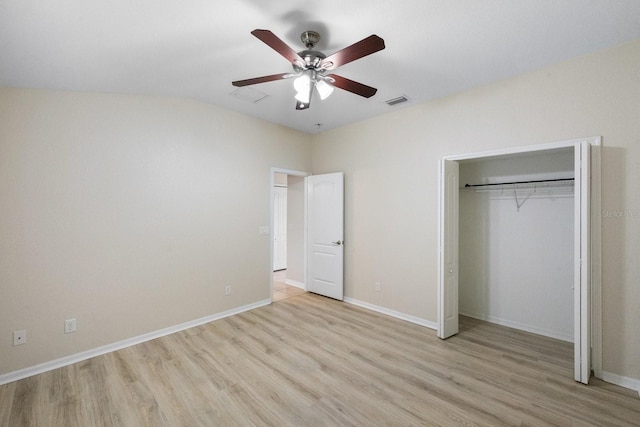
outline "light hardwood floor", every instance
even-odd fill
[[[287,274],[287,270],[282,270],[274,272],[273,277],[273,302],[278,301],[297,295],[301,294],[305,292],[303,289],[293,286],[286,284]]]
[[[637,393],[596,380],[586,387],[572,380],[571,344],[461,317],[461,334],[441,342],[432,330],[306,292],[270,305],[6,385],[0,387],[0,426],[311,426],[448,425],[481,426],[524,425],[534,426],[563,425],[631,426],[640,424],[640,402]]]

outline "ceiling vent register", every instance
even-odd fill
[[[385,102],[387,105],[392,106],[406,102],[409,100],[405,95],[387,100]]]

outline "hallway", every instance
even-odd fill
[[[273,302],[278,301],[297,295],[305,293],[304,290],[294,286],[288,285],[285,283],[287,270],[274,271],[273,288]]]

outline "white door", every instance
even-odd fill
[[[591,187],[590,158],[590,144],[585,141],[575,145],[575,192],[574,196],[575,204],[575,238],[574,249],[575,253],[574,288],[574,376],[575,380],[587,384],[591,373],[590,315],[591,309],[590,294],[591,290],[590,281],[590,198]]]
[[[344,236],[343,232],[344,212],[344,180],[343,173],[335,173],[309,176],[305,178],[306,183],[307,215],[307,287],[308,291],[336,299],[342,300],[344,295],[343,284],[343,272]]]
[[[459,165],[457,161],[441,160],[440,175],[441,182],[439,200],[440,229],[439,242],[439,258],[438,309],[438,329],[437,334],[442,340],[458,333],[458,224],[459,210],[458,206],[459,200]]]
[[[274,235],[273,240],[274,244],[273,253],[273,270],[275,271],[282,270],[287,268],[287,187],[273,187],[273,231]]]

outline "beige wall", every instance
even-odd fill
[[[310,136],[194,101],[162,97],[124,96],[0,88],[0,374],[6,373],[252,303],[269,299],[269,235],[259,235],[259,226],[269,224],[270,171],[272,166],[310,171]],[[27,329],[27,344],[12,347],[12,331]],[[68,318],[77,318],[77,333],[63,335],[63,321]],[[232,285],[232,295],[224,297],[223,285]]]
[[[603,245],[603,367],[605,371],[640,381],[640,286],[640,239],[640,233],[640,41],[580,58],[515,78],[320,134],[313,137],[313,173],[345,171],[345,242],[345,296],[436,322],[438,161],[442,156],[544,143],[598,135],[603,136],[603,186],[602,209],[615,214],[602,219]],[[374,292],[374,281],[381,281],[381,292]]]

